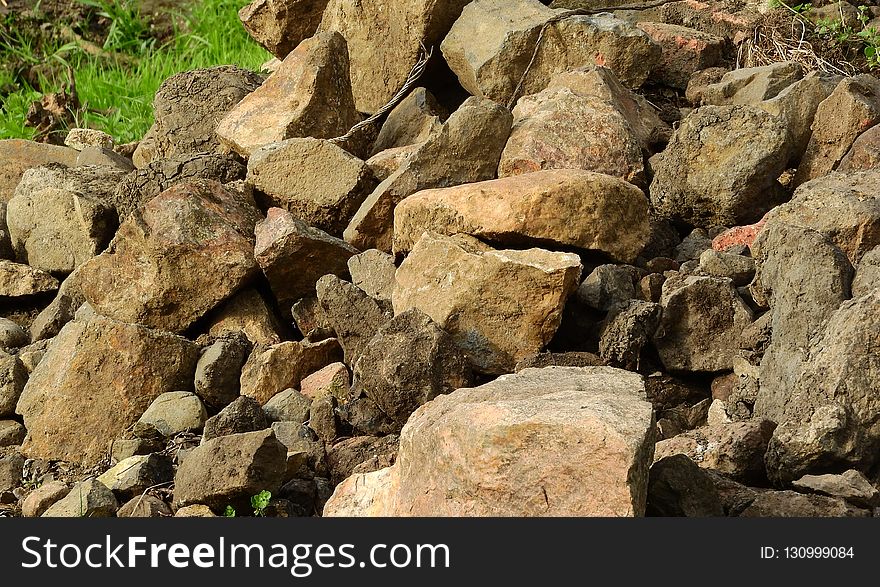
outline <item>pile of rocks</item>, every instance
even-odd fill
[[[72,130],[64,147],[0,140],[0,500],[5,511],[26,516],[207,516],[250,512],[250,498],[266,490],[273,496],[265,515],[719,516],[872,515],[880,500],[880,80],[874,77],[828,78],[789,62],[732,70],[733,43],[754,25],[764,2],[670,2],[649,9],[601,12],[604,2],[517,0],[256,0],[239,14],[248,32],[278,58],[268,78],[230,65],[186,72],[166,80],[154,99],[155,124],[132,152],[97,131]],[[418,87],[362,132],[337,140],[389,102],[422,56],[422,46],[436,48]]]

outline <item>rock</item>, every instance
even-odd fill
[[[731,423],[704,427],[689,431],[669,439],[659,441],[656,446],[654,458],[655,462],[666,457],[681,454],[685,455],[702,468],[711,469],[740,482],[749,483],[759,482],[766,478],[764,463],[764,454],[775,427],[772,422],[757,419],[752,421]]]
[[[754,106],[706,106],[696,110],[682,120],[669,145],[653,162],[654,177],[650,187],[651,201],[656,211],[663,217],[683,221],[700,226],[722,225],[729,226],[757,221],[768,210],[781,202],[784,194],[777,179],[784,170],[790,154],[790,140],[784,122]],[[747,142],[750,148],[744,152],[739,146]]]
[[[582,268],[577,255],[533,249],[523,251],[494,250],[467,236],[446,237],[426,232],[397,271],[393,302],[395,313],[399,314],[411,308],[418,308],[453,336],[453,341],[467,353],[477,371],[498,374],[512,371],[518,361],[540,350],[551,340],[560,324],[564,304],[577,285]]]
[[[80,279],[81,271],[77,269],[63,280],[54,299],[35,317],[30,327],[30,340],[35,341],[40,341],[51,338],[58,334],[63,326],[73,319],[77,309],[85,303],[85,298],[82,292]]]
[[[444,57],[461,84],[470,94],[485,97],[506,104],[518,98],[514,93],[534,52],[539,33],[548,21],[561,13],[544,6],[537,0],[476,0],[465,8],[441,46]],[[642,31],[610,14],[605,13],[591,16],[572,16],[549,25],[539,49],[533,66],[521,88],[521,95],[529,95],[544,89],[552,76],[576,67],[592,64],[608,66],[626,87],[635,88],[640,87],[660,58],[661,49]]]
[[[328,462],[330,469],[330,479],[332,484],[337,485],[349,477],[361,466],[372,462],[388,461],[390,466],[396,461],[399,444],[399,438],[396,434],[382,437],[368,436],[355,437],[339,441],[332,446],[328,452]]]
[[[711,248],[720,252],[724,252],[731,248],[743,246],[750,247],[766,223],[764,218],[758,222],[751,225],[734,227],[726,230],[717,235],[711,242]]]
[[[14,195],[7,205],[7,223],[12,244],[18,259],[35,269],[56,273],[69,273],[102,251],[111,239],[116,228],[116,215],[108,200],[124,172],[101,167],[69,168],[58,165],[50,165],[26,171],[22,176]]]
[[[422,86],[414,89],[390,112],[381,129],[371,150],[374,155],[386,150],[421,144],[442,127],[443,111],[432,94]]]
[[[19,139],[0,140],[0,160],[4,161],[0,172],[0,202],[7,203],[13,196],[16,188],[22,176],[27,170],[52,163],[62,164],[66,166],[75,166],[78,152],[70,148]]]
[[[399,456],[392,467],[365,474],[356,474],[339,485],[324,509],[324,516],[464,516],[638,516],[644,513],[653,440],[653,416],[650,404],[645,401],[641,376],[610,368],[553,368],[527,369],[473,389],[463,389],[437,398],[416,411],[402,431]]]
[[[49,518],[102,518],[114,516],[119,506],[117,500],[112,491],[96,479],[89,479],[73,486],[66,496],[57,501],[43,512],[40,517]]]
[[[717,251],[713,249],[708,249],[700,255],[700,269],[708,275],[715,277],[729,278],[735,286],[745,286],[751,282],[755,274],[755,260],[750,257]]]
[[[710,277],[691,276],[664,282],[660,303],[663,307],[661,322],[653,341],[665,368],[674,371],[701,371],[710,372],[730,370],[739,350],[739,335],[753,320],[753,313],[738,294],[729,280]]]
[[[348,275],[347,260],[359,252],[354,247],[318,229],[312,228],[282,209],[271,208],[266,219],[257,224],[255,256],[258,263],[266,277],[279,304],[288,305],[303,297],[314,295],[316,282],[325,274]]]
[[[283,331],[277,317],[260,292],[252,288],[247,288],[240,291],[219,306],[213,314],[208,331],[209,336],[220,337],[230,333],[243,332],[252,344],[272,345],[281,342]]]
[[[424,142],[406,146],[389,149],[380,152],[367,159],[365,163],[377,181],[383,182],[397,172],[406,163],[408,159],[423,146]]]
[[[848,152],[841,161],[837,169],[841,172],[863,171],[880,167],[880,126],[874,126],[863,133],[856,138]]]
[[[645,170],[641,143],[623,114],[611,103],[593,96],[583,96],[567,88],[549,88],[538,93],[521,98],[513,110],[514,122],[511,134],[501,156],[498,175],[504,177],[550,169],[582,169],[617,177],[640,186],[645,184]]]
[[[351,69],[352,90],[356,107],[361,112],[374,113],[386,104],[404,83],[419,57],[421,47],[437,47],[469,0],[449,0],[442,2],[430,0],[374,0],[370,2],[353,3],[347,0],[331,0],[324,13],[319,31],[337,31],[347,40]]]
[[[204,427],[203,442],[219,437],[242,433],[261,431],[271,426],[259,402],[249,397],[241,396],[226,406],[217,414],[207,420]]]
[[[696,72],[692,75],[685,90],[685,96],[686,100],[696,107],[702,105],[703,101],[703,95],[707,88],[721,81],[724,75],[731,70],[728,68],[719,66],[707,68]]]
[[[24,387],[28,379],[28,373],[22,361],[16,356],[0,350],[0,418],[11,417],[15,412],[15,408]],[[0,347],[5,346],[4,341],[0,341]]]
[[[651,467],[649,475],[646,512],[647,516],[702,517],[718,517],[724,515],[720,497],[710,476],[685,455],[679,454],[662,458]]]
[[[323,312],[317,297],[307,297],[299,300],[291,306],[291,314],[294,322],[297,328],[302,334],[307,335],[313,332],[329,332],[330,336],[325,338],[329,338],[334,336],[331,326]]]
[[[868,511],[853,507],[842,500],[815,495],[804,495],[791,491],[769,491],[759,493],[754,500],[739,516],[744,517],[795,517],[799,518],[834,517],[866,517],[870,515]]]
[[[722,37],[691,28],[657,22],[639,22],[637,26],[663,49],[659,62],[652,72],[653,78],[665,85],[683,90],[687,88],[692,75],[698,71],[717,65],[721,60],[727,43]]]
[[[208,506],[197,504],[195,505],[181,507],[175,512],[174,517],[183,518],[208,518],[217,517]]]
[[[130,499],[141,495],[154,486],[171,481],[174,476],[174,471],[171,458],[160,454],[150,454],[152,455],[133,456],[118,463],[96,479],[123,499]]]
[[[278,491],[283,481],[287,451],[284,445],[276,439],[271,429],[261,431],[230,435],[212,439],[194,449],[181,464],[175,476],[174,503],[176,507],[198,504],[206,505],[214,510],[220,511],[228,505],[243,511],[250,505],[250,498],[264,490],[274,494]]]
[[[580,285],[577,290],[577,300],[584,304],[599,311],[607,311],[618,305],[625,304],[636,296],[633,281],[633,273],[624,266],[609,264],[603,264],[595,268]]]
[[[354,434],[383,436],[399,432],[399,426],[384,412],[378,406],[373,400],[367,397],[359,397],[353,399],[349,399],[342,405],[338,407],[337,411],[341,420],[350,425]]]
[[[329,0],[255,0],[239,10],[238,15],[242,24],[252,38],[269,52],[281,59],[285,58],[299,43],[313,35],[320,24],[323,13]]]
[[[362,393],[374,401],[380,410],[402,427],[417,408],[441,394],[449,393],[457,389],[471,386],[474,381],[468,357],[458,347],[452,337],[431,320],[426,314],[415,307],[399,314],[381,328],[368,343],[354,367],[353,393],[355,398]]]
[[[145,436],[153,433],[157,433],[164,437],[170,438],[182,433],[192,433],[201,431],[208,416],[204,405],[195,393],[181,391],[163,393],[154,400],[135,424],[134,433],[138,436]]]
[[[880,505],[880,491],[875,487],[858,471],[851,469],[841,474],[806,475],[792,483],[793,488],[797,491],[804,493],[821,495],[841,498],[858,507],[871,508]]]
[[[90,166],[94,165],[113,168],[122,171],[128,172],[133,171],[135,167],[131,159],[112,150],[104,148],[92,146],[88,146],[79,152],[76,163],[76,167]]]
[[[332,442],[339,436],[340,428],[340,424],[337,412],[338,403],[335,397],[331,396],[326,396],[311,403],[308,425],[317,435],[322,440],[328,444]]]
[[[136,210],[156,196],[180,182],[196,180],[212,180],[225,184],[245,178],[246,168],[234,155],[214,153],[184,153],[168,159],[157,159],[137,170],[128,174],[118,183],[112,196],[112,203],[120,219],[124,221]]]
[[[6,201],[0,200],[0,259],[14,259],[14,254],[8,232],[6,217],[6,211],[7,205]]]
[[[754,104],[762,109],[784,121],[792,138],[791,142],[792,148],[790,165],[796,166],[799,164],[808,145],[812,131],[812,126],[819,104],[831,94],[836,84],[836,78],[823,78],[816,72],[811,72],[802,79],[795,82],[780,92],[774,97]]]
[[[340,401],[346,401],[350,392],[350,379],[348,370],[343,363],[338,362],[328,365],[305,378],[301,381],[301,393],[312,400],[316,400],[329,395],[335,397]]]
[[[249,159],[247,180],[261,195],[261,201],[265,207],[278,207],[287,210],[304,223],[335,235],[341,235],[350,220],[365,199],[377,184],[366,163],[329,141],[310,138],[293,138],[279,142],[267,144],[253,151]]]
[[[307,478],[316,475],[327,475],[328,467],[326,456],[325,444],[312,429],[305,425],[293,422],[274,422],[271,427],[279,440],[287,447],[288,455],[288,466],[294,456],[302,467],[294,472],[298,474],[306,474]]]
[[[196,367],[194,384],[196,395],[212,409],[221,409],[233,401],[239,396],[241,371],[252,349],[252,345],[242,331],[231,333],[219,339],[203,350]]]
[[[880,169],[846,174],[835,173],[806,183],[797,189],[791,201],[774,209],[767,217],[767,223],[784,223],[814,230],[820,233],[846,254],[852,264],[856,265],[867,251],[880,244],[880,192],[877,187],[880,180]]]
[[[103,131],[86,128],[73,128],[68,131],[64,141],[65,145],[78,151],[82,151],[88,147],[96,147],[111,150],[116,146],[113,137]]]
[[[117,518],[148,518],[171,517],[173,513],[170,507],[162,500],[150,494],[134,497],[120,507],[116,514]]]
[[[0,297],[19,297],[54,292],[59,288],[59,282],[52,275],[26,265],[0,259]]]
[[[25,459],[22,455],[18,447],[14,447],[7,449],[0,449],[0,494],[3,498],[3,503],[8,503],[11,497],[14,499],[13,491],[21,486],[23,482],[23,470],[25,463]]]
[[[344,240],[361,249],[375,248],[387,252],[391,252],[395,206],[405,198],[419,191],[495,179],[500,156],[511,131],[512,115],[504,108],[488,100],[469,98],[431,137],[408,156],[398,170],[378,185],[362,204],[344,232]]]
[[[30,341],[28,333],[15,322],[5,318],[0,318],[0,351],[20,348],[27,345]]]
[[[652,339],[660,320],[662,309],[658,304],[636,300],[629,300],[626,304],[612,310],[602,330],[599,347],[600,355],[610,365],[618,366],[629,369],[635,369],[639,366],[642,350]]]
[[[376,249],[370,249],[349,258],[347,264],[354,285],[375,299],[382,301],[391,301],[396,270],[394,257]]]
[[[771,64],[766,66],[736,69],[725,74],[720,81],[707,87],[702,93],[702,103],[715,106],[744,105],[757,106],[760,102],[774,98],[787,88],[801,79],[804,75],[804,71],[801,65],[793,61],[785,61]]]
[[[39,517],[52,505],[62,499],[70,492],[70,488],[65,482],[55,480],[45,483],[30,493],[22,502],[22,516],[30,518]]]
[[[319,279],[316,285],[318,300],[324,316],[335,333],[344,352],[345,365],[354,366],[368,343],[382,325],[390,319],[390,313],[381,305],[357,287],[332,275],[326,275]]]
[[[309,413],[312,403],[312,399],[294,389],[287,389],[273,396],[262,408],[269,423],[281,421],[288,421],[300,424],[307,422],[309,419]]]
[[[288,388],[298,388],[303,378],[324,366],[342,359],[342,352],[336,339],[329,339],[318,343],[300,342],[285,342],[268,347],[258,345],[253,351],[242,369],[241,380],[241,394],[253,398],[262,406],[276,394]]]
[[[568,352],[562,353],[543,352],[536,353],[518,362],[515,368],[515,373],[527,368],[542,368],[550,366],[573,367],[583,367],[606,366],[605,362],[597,355],[589,352]]]
[[[290,53],[264,83],[250,93],[229,111],[216,127],[216,134],[223,143],[244,157],[249,157],[256,149],[265,145],[296,137],[332,138],[342,136],[362,119],[355,109],[349,82],[349,62],[345,37],[333,32],[323,32],[303,41]]]
[[[22,444],[26,435],[26,429],[19,423],[13,420],[0,420],[0,448],[11,446],[18,446]]]
[[[873,289],[880,288],[880,246],[874,248],[863,256],[856,269],[855,277],[853,279],[851,288],[853,297],[856,298],[869,294]]]
[[[165,80],[157,92],[153,102],[155,122],[140,143],[132,156],[135,165],[141,168],[158,159],[166,159],[189,153],[215,153],[222,152],[220,141],[214,134],[221,120],[244,98],[261,86],[264,77],[231,64],[179,73]]]
[[[216,182],[198,181],[177,184],[153,199],[124,222],[107,251],[89,262],[81,271],[82,287],[86,300],[101,314],[126,322],[139,323],[173,332],[182,332],[250,280],[258,268],[253,253],[253,232],[257,211],[247,203],[240,201]]]
[[[810,180],[824,176],[836,169],[859,135],[869,128],[880,122],[880,80],[868,74],[864,74],[842,80],[827,99],[822,102],[817,109],[812,127],[812,134],[800,165],[793,181],[795,185],[800,185]]]
[[[399,204],[394,213],[394,247],[396,252],[410,251],[426,230],[448,235],[463,233],[503,245],[534,246],[545,244],[558,247],[571,246],[602,252],[614,259],[626,262],[633,261],[645,246],[649,233],[647,200],[639,189],[620,179],[581,170],[550,170],[502,179],[447,188],[422,191],[407,198]]]
[[[112,441],[134,424],[155,398],[167,391],[188,388],[191,384],[197,358],[196,346],[180,337],[140,326],[122,323],[97,316],[88,322],[70,322],[55,338],[44,358],[31,375],[15,410],[23,416],[28,435],[22,450],[29,457],[93,464],[105,456]],[[97,409],[93,406],[110,406],[114,409]]]
[[[141,456],[163,451],[167,448],[166,440],[160,436],[152,435],[148,438],[118,438],[113,440],[111,446],[111,452],[110,456],[112,461],[120,462],[134,456]]]

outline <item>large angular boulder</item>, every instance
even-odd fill
[[[450,336],[421,311],[414,308],[400,314],[382,327],[365,347],[353,370],[354,376],[353,394],[355,398],[362,393],[369,398],[400,427],[404,425],[412,412],[422,405],[438,396],[474,384],[469,360]]]
[[[399,314],[411,308],[419,308],[451,335],[480,372],[495,374],[512,372],[518,361],[542,349],[552,338],[559,326],[565,302],[576,288],[582,269],[579,256],[568,253],[555,253],[541,249],[515,250],[494,250],[474,238],[463,235],[448,237],[426,232],[397,271],[393,298],[394,313]]]
[[[36,269],[62,274],[69,273],[102,251],[110,240],[117,225],[117,217],[110,200],[117,183],[123,178],[124,172],[103,167],[69,168],[55,163],[27,171],[23,174],[14,195],[7,205],[7,222],[12,245],[18,259]]]
[[[368,343],[376,333],[391,317],[386,304],[381,304],[358,287],[333,275],[325,275],[316,283],[316,291],[319,306],[329,326],[335,333],[344,352],[344,362],[351,367],[356,364]]]
[[[351,81],[355,104],[359,111],[372,114],[385,105],[404,83],[417,60],[422,46],[433,47],[440,43],[469,0],[372,0],[368,2],[352,2],[348,0],[330,0],[318,31],[338,31],[347,40],[351,69]]]
[[[268,217],[256,225],[256,239],[255,256],[268,281],[277,300],[283,306],[288,306],[300,298],[314,295],[316,283],[321,276],[328,274],[348,275],[347,260],[359,251],[344,241],[333,237],[321,230],[309,226],[281,208],[273,208],[268,211]]]
[[[651,202],[660,216],[700,226],[734,226],[757,221],[770,209],[783,201],[784,192],[777,179],[784,170],[790,155],[790,137],[783,121],[755,106],[706,106],[696,110],[682,120],[667,148],[651,162],[655,174],[650,187]],[[741,148],[747,143],[748,149]]]
[[[193,450],[181,464],[174,478],[174,503],[178,507],[196,504],[203,504],[219,512],[229,505],[244,511],[250,504],[250,499],[262,491],[277,493],[284,479],[287,449],[275,436],[271,429],[260,431],[230,435],[212,439]]]
[[[506,104],[523,95],[533,94],[544,89],[553,75],[584,65],[595,64],[608,66],[627,87],[636,88],[643,83],[661,55],[661,48],[636,27],[607,13],[590,16],[572,16],[549,24],[531,69],[526,76],[519,95],[514,95],[535,50],[539,34],[547,22],[561,14],[536,0],[476,0],[466,7],[441,45],[444,57],[461,84],[472,95],[485,97]]]
[[[763,101],[772,99],[803,77],[804,73],[802,66],[794,61],[786,61],[758,67],[741,68],[725,73],[718,82],[708,85],[702,92],[702,103],[706,105],[724,106],[729,105],[757,105]]]
[[[355,474],[339,485],[324,509],[324,516],[640,516],[644,514],[650,461],[653,453],[653,411],[644,394],[644,385],[639,375],[611,368],[576,368],[550,367],[543,369],[527,369],[475,388],[440,396],[415,412],[402,431],[399,455],[393,467],[366,474]]]
[[[241,200],[215,182],[200,181],[177,184],[152,200],[122,223],[109,249],[81,269],[82,289],[86,299],[97,312],[121,321],[139,323],[173,332],[181,332],[249,281],[258,269],[254,256],[253,229],[259,212],[249,203]]]
[[[343,233],[345,240],[360,249],[376,248],[390,253],[392,246],[394,207],[405,198],[421,190],[482,181],[495,178],[500,155],[509,136],[513,116],[504,108],[488,100],[470,97],[430,138],[416,148],[395,172],[378,185],[362,204]]]
[[[259,74],[231,65],[223,65],[179,73],[164,81],[157,92],[153,102],[155,122],[139,144],[132,157],[136,166],[141,168],[158,159],[173,158],[187,153],[220,152],[221,144],[214,132],[222,118],[238,103],[262,84],[263,78]]]
[[[366,163],[329,141],[310,138],[298,138],[270,144],[255,150],[249,159],[247,180],[258,192],[258,197],[265,206],[284,208],[305,223],[334,235],[341,235],[353,215],[377,183]]]
[[[252,38],[268,51],[280,59],[284,59],[299,43],[313,35],[319,26],[329,0],[255,0],[238,11],[239,20]]]
[[[253,398],[263,405],[279,392],[289,388],[298,388],[303,378],[329,364],[341,360],[341,350],[335,339],[330,339],[315,343],[305,342],[284,342],[267,348],[260,345],[256,346],[242,369],[240,380],[241,395]]]
[[[255,150],[265,145],[296,137],[333,138],[343,135],[362,119],[354,106],[349,79],[349,64],[345,39],[337,33],[319,33],[304,41],[286,57],[272,75],[258,88],[241,100],[217,125],[216,134],[224,144],[246,158]]]
[[[575,169],[541,171],[495,180],[419,192],[403,200],[394,211],[394,249],[397,253],[410,251],[425,230],[448,235],[467,234],[501,245],[547,245],[559,247],[571,246],[601,252],[616,260],[633,262],[647,243],[649,235],[648,202],[641,190],[619,178]]]
[[[71,148],[41,143],[20,139],[6,139],[0,141],[0,160],[4,161],[0,169],[0,202],[6,203],[13,197],[16,187],[25,171],[34,168],[51,163],[58,163],[67,166],[76,166],[78,152]]]
[[[28,457],[68,461],[89,465],[93,465],[108,454],[111,442],[131,427],[158,396],[165,392],[191,388],[198,352],[197,347],[186,339],[164,332],[96,316],[87,322],[74,321],[66,325],[53,341],[43,359],[31,375],[15,410],[23,417],[29,433],[22,448]],[[113,409],[94,409],[102,406]]]

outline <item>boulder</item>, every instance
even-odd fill
[[[636,297],[632,271],[625,266],[610,264],[604,264],[596,267],[579,286],[576,293],[579,302],[591,308],[601,311],[608,311],[617,306],[624,304]]]
[[[208,330],[208,334],[213,337],[220,337],[230,333],[242,332],[252,344],[270,345],[279,343],[284,337],[284,331],[274,311],[260,292],[253,288],[245,288],[234,295],[220,305],[212,314]]]
[[[665,85],[685,91],[692,76],[698,71],[717,65],[721,60],[727,47],[725,39],[717,35],[690,28],[672,24],[645,21],[637,24],[638,28],[646,33],[662,50],[659,62],[653,70],[651,75],[656,80]]]
[[[55,480],[43,484],[29,493],[22,503],[22,516],[30,518],[39,517],[52,505],[64,497],[70,492],[70,488],[65,482]]]
[[[309,225],[335,235],[341,235],[350,220],[361,204],[377,184],[366,163],[329,141],[310,138],[295,138],[268,144],[253,151],[248,161],[247,181],[258,191],[261,202],[265,207],[276,207],[285,209],[298,219]]]
[[[59,286],[58,280],[50,274],[31,267],[27,265],[5,260],[0,260],[0,298],[5,297],[9,298],[20,297],[53,292],[57,290]]]
[[[202,351],[196,367],[194,386],[196,394],[206,405],[215,410],[221,409],[233,401],[239,396],[241,371],[251,352],[253,346],[242,331],[230,333],[218,339]]]
[[[851,288],[853,297],[860,297],[867,294],[872,290],[880,287],[880,246],[877,246],[863,256],[856,269]]]
[[[294,389],[288,389],[280,392],[269,399],[262,408],[269,423],[283,421],[294,422],[301,425],[309,420],[309,414],[312,403],[312,399]]]
[[[203,442],[219,437],[249,432],[255,432],[269,428],[270,424],[259,402],[247,396],[241,396],[230,403],[219,412],[207,420],[204,427]]]
[[[263,84],[245,97],[220,120],[215,133],[222,143],[247,158],[259,147],[294,137],[332,138],[344,135],[362,118],[354,106],[349,79],[349,62],[345,37],[333,32],[324,32],[303,41],[289,54]]]
[[[777,179],[784,170],[790,155],[790,139],[784,122],[754,106],[705,106],[694,111],[682,120],[667,148],[652,161],[654,177],[650,187],[651,203],[660,216],[700,226],[730,226],[758,221],[767,211],[783,201],[784,193]],[[750,149],[742,150],[743,144],[748,144]]]
[[[35,269],[62,274],[69,273],[102,251],[111,239],[117,223],[116,213],[109,202],[114,189],[125,173],[102,167],[70,168],[55,164],[26,171],[22,176],[14,195],[7,205],[7,222],[12,245],[18,259]]]
[[[101,314],[123,321],[139,323],[173,332],[182,332],[250,280],[258,268],[254,256],[253,230],[258,212],[252,205],[239,199],[216,182],[198,181],[177,184],[156,197],[122,223],[116,236],[106,252],[90,261],[81,272],[82,287],[86,300]]]
[[[330,0],[318,31],[338,31],[348,44],[348,53],[351,64],[351,82],[355,105],[359,111],[372,114],[384,106],[403,85],[418,60],[422,45],[429,47],[437,47],[469,0],[447,0],[441,3],[434,0],[372,0],[368,2],[352,2],[348,0]]]
[[[414,308],[399,314],[381,328],[365,347],[353,370],[354,377],[353,396],[365,395],[374,401],[377,407],[401,427],[418,407],[440,395],[472,385],[474,380],[467,356],[458,347],[452,337],[444,331],[420,310]]]
[[[551,367],[543,369],[527,369],[472,389],[465,388],[437,398],[415,412],[402,431],[399,455],[393,466],[370,473],[353,475],[339,485],[324,509],[324,516],[639,516],[644,514],[650,461],[653,450],[653,412],[644,395],[644,387],[640,375],[604,367],[586,368]]]
[[[359,436],[339,441],[330,448],[327,454],[331,483],[337,485],[352,475],[358,469],[373,462],[387,461],[390,463],[372,470],[377,470],[391,465],[396,461],[399,444],[399,436],[394,434],[382,437],[368,436]],[[365,473],[371,471],[359,471]]]
[[[806,518],[829,517],[870,517],[870,511],[851,506],[841,499],[837,499],[816,495],[804,495],[791,491],[769,491],[760,493],[755,497],[754,501],[739,514],[740,517],[769,517],[778,518],[785,517]]]
[[[95,479],[90,479],[76,484],[70,490],[66,496],[57,501],[43,512],[40,517],[49,518],[102,518],[114,516],[119,506],[118,502],[112,491],[99,481]]]
[[[56,335],[66,323],[73,319],[77,309],[85,303],[85,298],[82,292],[80,276],[82,270],[78,268],[63,280],[53,300],[35,317],[30,326],[30,339],[35,342],[50,339]]]
[[[880,167],[880,126],[874,126],[858,136],[847,153],[841,161],[837,169],[841,172],[863,171]]]
[[[396,252],[410,251],[426,230],[448,235],[463,233],[501,245],[575,247],[601,252],[616,260],[627,262],[633,261],[647,243],[649,233],[647,200],[641,190],[620,179],[587,171],[571,169],[542,171],[501,179],[448,188],[422,191],[407,198],[396,207],[394,215],[394,248]]]
[[[277,493],[283,481],[287,450],[270,429],[260,431],[230,435],[212,439],[192,450],[177,470],[174,480],[174,503],[177,508],[197,504],[206,505],[216,511],[222,511],[228,504],[241,511],[250,506],[250,499],[262,491]]]
[[[444,124],[406,158],[399,169],[378,185],[362,204],[344,232],[344,240],[361,249],[375,248],[390,253],[392,246],[394,208],[405,198],[424,189],[439,188],[488,180],[495,178],[500,156],[510,133],[512,115],[504,108],[488,100],[469,98]]]
[[[434,97],[428,90],[421,86],[412,90],[388,115],[373,145],[372,150],[373,155],[389,149],[393,149],[420,144],[427,140],[431,135],[442,127],[442,119],[446,118],[443,110]]]
[[[26,435],[26,430],[19,422],[12,420],[0,420],[0,448],[11,446],[20,446],[24,440]]]
[[[381,304],[350,283],[342,280],[333,275],[326,275],[319,279],[316,285],[318,301],[324,317],[329,325],[335,333],[344,352],[344,362],[351,367],[355,365],[367,344],[381,326],[391,318],[387,305]]]
[[[600,355],[608,364],[634,370],[639,367],[643,348],[651,341],[659,323],[662,309],[658,304],[637,300],[630,300],[623,305],[612,309],[601,331],[599,346]]]
[[[316,33],[329,0],[255,0],[238,11],[239,19],[251,37],[265,49],[280,59],[284,59],[299,43]]]
[[[78,155],[77,151],[70,148],[20,139],[6,139],[0,141],[0,158],[3,162],[0,172],[0,203],[6,204],[13,196],[16,188],[22,176],[27,170],[52,163],[62,164],[66,166],[75,166]],[[4,230],[1,225],[0,230]]]
[[[880,505],[880,491],[875,487],[858,471],[851,469],[841,474],[806,475],[792,483],[793,489],[801,493],[814,494],[841,498],[859,507],[872,508]]]
[[[303,379],[301,383],[301,393],[312,400],[316,400],[329,395],[335,397],[341,402],[347,400],[350,392],[350,382],[349,371],[343,363],[339,362],[328,365]]]
[[[268,347],[260,345],[256,346],[242,369],[241,378],[241,394],[252,398],[262,405],[268,401],[276,394],[288,388],[298,388],[303,378],[324,366],[342,360],[342,354],[338,342],[333,338],[316,343],[303,342],[285,342]]]
[[[208,416],[204,405],[196,394],[184,391],[163,393],[153,401],[134,425],[134,434],[141,437],[146,437],[156,433],[164,437],[174,437],[182,433],[193,433],[201,430]]]
[[[577,254],[555,253],[541,249],[515,250],[493,250],[476,239],[461,235],[452,238],[426,232],[397,271],[393,302],[395,314],[399,314],[411,308],[418,308],[453,336],[456,343],[466,352],[478,371],[493,374],[511,372],[518,361],[542,349],[552,338],[560,324],[565,303],[576,287],[582,268]]]
[[[6,318],[0,318],[0,351],[5,350],[16,349],[25,346],[30,342],[28,334],[24,329],[15,322]]]
[[[132,456],[121,461],[100,475],[97,480],[123,499],[130,499],[143,494],[149,489],[157,485],[166,483],[172,480],[174,475],[171,457],[159,454]]]
[[[179,73],[165,80],[157,92],[153,102],[153,109],[155,122],[140,142],[132,157],[136,166],[141,168],[158,159],[167,159],[188,153],[221,152],[221,144],[214,132],[223,117],[244,98],[261,86],[264,77],[251,71],[230,65],[223,65]]]
[[[734,357],[738,356],[740,334],[753,320],[752,311],[740,297],[730,280],[710,277],[691,276],[675,279],[669,279],[664,283],[660,303],[663,308],[661,321],[654,338],[655,347],[665,368],[672,371],[692,371],[713,372],[732,369]]]
[[[197,347],[182,337],[136,325],[127,324],[96,316],[88,322],[71,322],[56,336],[44,358],[30,376],[16,408],[17,413],[23,416],[28,435],[22,449],[28,457],[70,461],[87,465],[96,463],[108,453],[111,442],[132,426],[156,397],[167,391],[185,389],[191,385],[197,357]],[[95,409],[95,406],[112,406],[112,409]]]
[[[256,225],[256,238],[255,257],[280,305],[289,305],[301,298],[314,295],[316,282],[325,274],[348,275],[347,260],[359,252],[353,246],[318,229],[309,226],[281,208],[271,208],[266,219]]]
[[[349,258],[347,264],[354,285],[375,299],[382,301],[390,301],[392,295],[396,270],[395,260],[392,255],[375,249],[370,249]]]
[[[750,284],[755,274],[756,268],[755,260],[747,256],[707,249],[700,256],[700,269],[705,273],[714,277],[729,278],[735,286],[740,287]]]
[[[477,0],[466,6],[441,45],[444,57],[461,84],[472,95],[485,97],[506,104],[523,95],[533,94],[544,89],[553,75],[589,64],[603,65],[611,69],[625,86],[635,88],[640,87],[660,58],[661,50],[644,32],[608,13],[571,16],[547,25],[548,21],[560,15],[562,11],[554,11],[537,0]],[[535,51],[538,36],[546,24],[547,29],[531,69],[522,85],[520,94],[516,95],[517,88]]]

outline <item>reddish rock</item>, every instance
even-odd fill
[[[726,43],[724,38],[697,30],[676,25],[656,22],[642,22],[636,25],[663,49],[660,61],[652,73],[655,79],[675,88],[686,89],[691,76],[697,71],[717,65],[721,59]]]
[[[766,223],[766,214],[759,222],[751,225],[734,227],[724,231],[713,239],[712,244],[712,248],[717,251],[723,252],[732,247],[742,245],[750,247]]]

